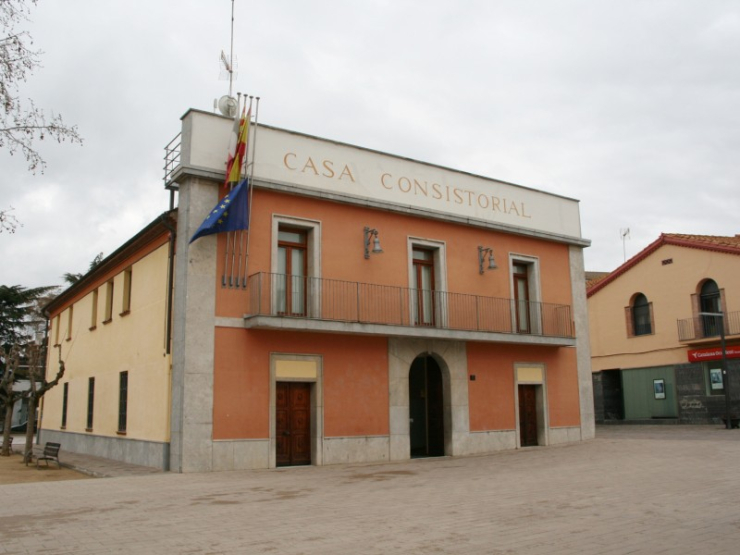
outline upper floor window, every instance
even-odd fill
[[[91,317],[90,330],[94,330],[96,328],[97,322],[98,297],[98,290],[97,288],[92,292],[91,307]]]
[[[320,254],[321,242],[321,222],[285,216],[274,215],[272,223],[271,268],[270,286],[272,291],[272,313],[290,316],[315,317],[320,313],[321,303],[321,260]]]
[[[434,326],[435,322],[434,314],[435,310],[434,288],[434,250],[415,247],[412,252],[413,254],[413,279],[412,288],[415,292],[415,301],[416,307],[414,325]]]
[[[652,305],[644,294],[638,292],[634,297],[630,306],[627,307],[628,336],[631,337],[645,335],[649,335],[653,333]]]
[[[707,313],[716,314],[722,312],[721,299],[721,293],[717,283],[713,280],[709,279],[704,282],[701,287],[699,301],[701,315],[701,324],[704,337],[719,336],[722,319],[716,316],[707,315]]]
[[[57,315],[54,319],[52,323],[52,325],[54,332],[54,346],[58,346],[59,345],[60,333],[60,315]]]
[[[408,237],[408,259],[410,306],[410,322],[415,326],[443,327],[447,325],[449,319],[446,268],[446,247],[444,242],[434,240]]]
[[[105,311],[103,324],[112,321],[113,309],[114,281],[111,278],[106,284]]]
[[[130,267],[124,271],[123,275],[124,279],[123,284],[123,289],[122,310],[120,315],[125,315],[129,313],[131,309],[132,276],[132,268]]]
[[[277,300],[276,298],[278,313],[297,316],[305,315],[306,311],[307,246],[307,233],[303,230],[280,227],[278,233],[277,267],[276,286]]]
[[[512,303],[512,328],[515,333],[530,334],[538,334],[543,332],[543,326],[547,329],[548,323],[542,321],[548,319],[548,315],[543,315],[540,291],[539,266],[539,259],[531,256],[510,254],[511,295]]]
[[[66,340],[71,342],[72,336],[73,326],[74,310],[74,306],[70,305],[68,309],[67,327]]]
[[[516,317],[516,333],[530,333],[530,312],[529,281],[527,267],[525,264],[515,263],[512,269],[512,276],[514,287],[515,315]]]

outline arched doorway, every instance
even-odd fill
[[[444,456],[444,389],[441,369],[432,356],[420,356],[415,359],[411,366],[409,373],[409,421],[410,451],[411,457],[423,457]]]

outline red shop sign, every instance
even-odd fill
[[[713,348],[690,350],[688,352],[688,358],[689,362],[698,362],[710,360],[718,360],[722,359],[722,348],[717,347]],[[740,358],[740,347],[736,346],[732,346],[730,347],[726,347],[726,358]]]

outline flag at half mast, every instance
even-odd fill
[[[191,243],[200,237],[213,234],[229,231],[234,231],[248,229],[249,223],[249,213],[248,206],[249,198],[248,194],[249,188],[246,176],[234,189],[225,195],[208,215],[189,242]]]

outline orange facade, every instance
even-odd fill
[[[320,334],[237,330],[229,328],[216,328],[214,382],[214,439],[261,439],[269,437],[269,359],[272,352],[320,355],[323,359],[324,401],[324,436],[383,435],[388,434],[388,406],[387,339],[378,337],[369,338]]]
[[[484,343],[469,343],[467,348],[468,360],[468,373],[475,376],[475,381],[469,381],[470,409],[470,431],[507,430],[516,429],[516,416],[514,391],[516,386],[514,368],[517,363],[535,361],[545,365],[549,412],[549,422],[551,427],[578,426],[580,422],[579,397],[575,358],[576,350],[571,348],[562,348],[556,349],[537,347],[524,347],[508,345],[492,345]]]
[[[321,222],[320,264],[322,277],[345,281],[386,285],[401,288],[409,287],[409,238],[429,239],[445,244],[448,291],[505,299],[511,297],[512,283],[507,267],[509,253],[523,254],[538,259],[542,299],[550,303],[573,304],[568,246],[557,242],[390,212],[259,189],[254,191],[247,275],[270,272],[275,215]],[[214,408],[213,440],[238,439],[268,439],[270,431],[270,355],[274,353],[321,356],[323,361],[324,437],[381,436],[389,435],[389,358],[388,337],[382,336],[324,334],[309,331],[215,329]],[[535,363],[543,367],[546,377],[548,423],[551,428],[580,426],[580,402],[575,348],[470,341],[466,345],[470,432],[517,431],[516,364]],[[215,289],[217,317],[242,318],[252,310],[249,290],[223,286],[221,278],[227,259],[217,255]],[[362,230],[368,224],[382,231],[382,255],[363,257]],[[500,269],[481,274],[476,266],[475,253],[480,244],[494,245]],[[224,234],[218,238],[217,253],[225,252],[228,237]]]
[[[542,275],[558,277],[541,281],[542,295],[549,303],[572,304],[571,279],[567,245],[560,243],[412,216],[404,216],[387,212],[257,189],[254,193],[250,231],[254,238],[249,240],[248,275],[270,271],[270,251],[273,214],[321,221],[322,243],[320,248],[322,275],[331,279],[405,287],[409,287],[407,244],[408,237],[414,237],[442,241],[446,244],[448,289],[452,292],[501,298],[510,298],[510,277],[505,269],[507,253],[519,253],[538,257]],[[215,280],[218,316],[242,317],[249,309],[249,299],[244,290],[222,287],[220,277]],[[362,246],[363,228],[366,224],[381,230],[384,254],[368,260],[364,259]],[[499,259],[500,271],[478,274],[475,258],[478,245],[495,245],[494,252]],[[220,234],[217,252],[224,253],[228,236]],[[226,259],[217,255],[217,277],[222,275]]]

